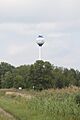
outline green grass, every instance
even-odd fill
[[[1,98],[0,96],[0,106],[11,114],[17,119],[15,120],[80,120],[80,108],[77,104],[75,100],[75,95],[76,97],[77,92],[68,93],[64,91],[65,92],[59,92],[53,91],[55,92],[51,91],[53,92],[46,91],[44,91],[39,93],[33,92],[33,93],[35,97],[28,100],[25,98],[18,96],[19,97],[13,96],[7,96],[4,94],[0,94]],[[7,120],[5,119],[0,119],[1,120]]]
[[[10,118],[5,116],[5,115],[1,113],[0,118],[0,120],[13,120],[11,119]]]
[[[15,120],[15,119],[5,114],[3,114],[5,113],[1,111],[0,114],[0,120]]]

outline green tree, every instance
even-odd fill
[[[4,77],[7,72],[12,72],[15,68],[15,67],[7,63],[3,62],[1,62],[0,67],[0,89],[2,87],[1,84],[2,78],[4,78],[3,82],[5,79]]]
[[[4,88],[12,88],[13,86],[13,76],[11,72],[9,71],[7,72],[6,72],[4,76],[1,77],[1,87]]]
[[[47,89],[52,87],[52,67],[50,63],[49,62],[45,62],[41,60],[37,60],[39,61],[35,61],[37,62],[33,64],[35,65],[31,65],[30,73],[30,77],[31,85],[34,86],[35,89],[39,89],[39,90],[43,89]]]
[[[15,71],[15,75],[17,76],[18,75],[22,76],[22,80],[24,80],[22,82],[24,83],[23,88],[29,88],[29,75],[30,69],[30,65],[22,65],[18,67],[17,67]]]
[[[20,87],[24,88],[24,84],[23,77],[20,75],[16,75],[14,78],[14,80],[13,87],[18,89]]]
[[[77,69],[76,72],[76,80],[75,85],[79,87],[80,87],[80,73]]]
[[[53,72],[54,78],[54,87],[57,88],[63,88],[65,86],[64,82],[63,69],[64,68],[58,67],[60,68],[56,67]]]

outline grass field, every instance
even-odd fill
[[[11,115],[2,109],[0,107],[0,120],[15,120],[15,118]]]
[[[3,113],[0,113],[0,120],[14,120],[10,118],[5,116]]]
[[[16,120],[80,120],[80,106],[76,103],[75,98],[76,95],[79,94],[80,94],[80,89],[79,89],[75,87],[74,88],[70,88],[59,90],[58,89],[56,90],[50,89],[52,90],[47,90],[40,92],[29,91],[21,90],[23,91],[5,90],[1,90],[0,93],[0,107],[4,109],[4,110],[12,115],[15,119]],[[5,115],[2,115],[1,113],[0,120],[8,120],[6,119],[8,118],[5,119]],[[13,94],[6,94],[6,92],[8,93],[8,92]],[[13,120],[12,119],[8,119],[9,120]]]

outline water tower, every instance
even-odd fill
[[[39,60],[41,60],[41,49],[45,41],[44,42],[44,37],[41,35],[39,35],[36,40],[37,43],[39,47]]]

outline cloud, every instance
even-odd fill
[[[79,18],[80,19],[79,15],[80,13],[80,8],[79,6],[80,2],[79,0],[75,1],[77,0],[53,0],[55,1],[51,0],[50,1],[48,0],[33,0],[35,1],[31,0],[0,0],[0,22],[28,22],[33,23],[34,21],[34,23],[38,22],[36,23],[44,22],[48,22],[70,20],[75,19],[75,20]]]
[[[21,46],[16,44],[14,45],[10,45],[10,47],[8,47],[8,53],[10,56],[14,56],[18,55],[18,54],[23,52],[25,50],[25,46]]]

